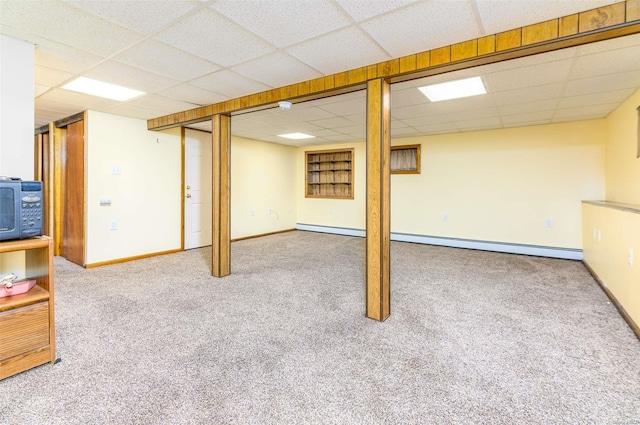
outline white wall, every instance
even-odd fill
[[[0,34],[0,176],[10,176],[19,177],[25,180],[34,179],[34,46],[30,43],[19,40]]]
[[[422,174],[391,175],[391,231],[419,235],[575,249],[581,249],[581,200],[586,199],[603,199],[604,193],[606,124],[604,120],[587,121],[392,140],[393,145],[422,144]],[[309,149],[300,148],[298,154],[298,223],[361,229],[365,228],[365,143],[320,146],[316,149],[355,147],[355,200],[337,200],[304,198],[304,151]],[[546,227],[547,218],[553,221],[553,227]]]
[[[297,211],[295,191],[298,178],[296,171],[296,148],[237,137],[232,137],[231,150],[231,238],[233,239],[295,228]]]
[[[147,121],[91,111],[88,111],[87,128],[87,228],[86,237],[87,250],[86,261],[88,265],[113,260],[179,249],[181,245],[181,132],[179,128],[158,132],[147,131]],[[100,206],[100,198],[110,198],[112,206]],[[115,166],[120,168],[121,175],[112,175],[110,169]],[[110,220],[116,220],[118,229],[110,230]]]
[[[297,180],[296,193],[298,208],[297,223],[304,224],[339,227],[354,229],[364,229],[366,225],[366,148],[365,142],[334,144],[297,148]],[[353,181],[354,199],[339,199],[305,198],[305,152],[318,150],[343,149],[354,148],[353,171]]]

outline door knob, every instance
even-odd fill
[[[187,198],[191,198],[191,194],[187,194],[186,197]]]
[[[190,186],[188,185],[187,184],[186,189],[190,189]]]

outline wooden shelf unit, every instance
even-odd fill
[[[26,273],[28,279],[36,279],[36,283],[32,289],[23,294],[0,298],[0,380],[48,362],[52,364],[56,360],[55,346],[54,299],[53,258],[53,240],[49,237],[43,236],[35,238],[0,243],[0,254],[19,251],[25,251],[25,259]]]
[[[354,199],[353,175],[354,171],[354,148],[342,149],[315,151],[305,151],[305,165],[306,169],[305,178],[305,197],[312,198]]]

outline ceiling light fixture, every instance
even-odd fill
[[[84,77],[80,77],[61,87],[64,89],[114,100],[121,101],[126,101],[144,94],[144,92],[135,90],[120,86]]]
[[[292,106],[292,102],[288,101],[279,101],[278,104],[279,108],[283,110],[289,110]]]
[[[430,85],[418,88],[431,102],[435,102],[439,101],[474,96],[488,93],[480,76],[465,79]]]
[[[290,134],[285,134],[278,135],[276,136],[280,137],[297,140],[302,139],[316,138],[314,136],[302,133],[288,133]]]

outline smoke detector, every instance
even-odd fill
[[[278,104],[279,108],[283,110],[288,110],[291,108],[292,104],[290,101],[279,101]]]

